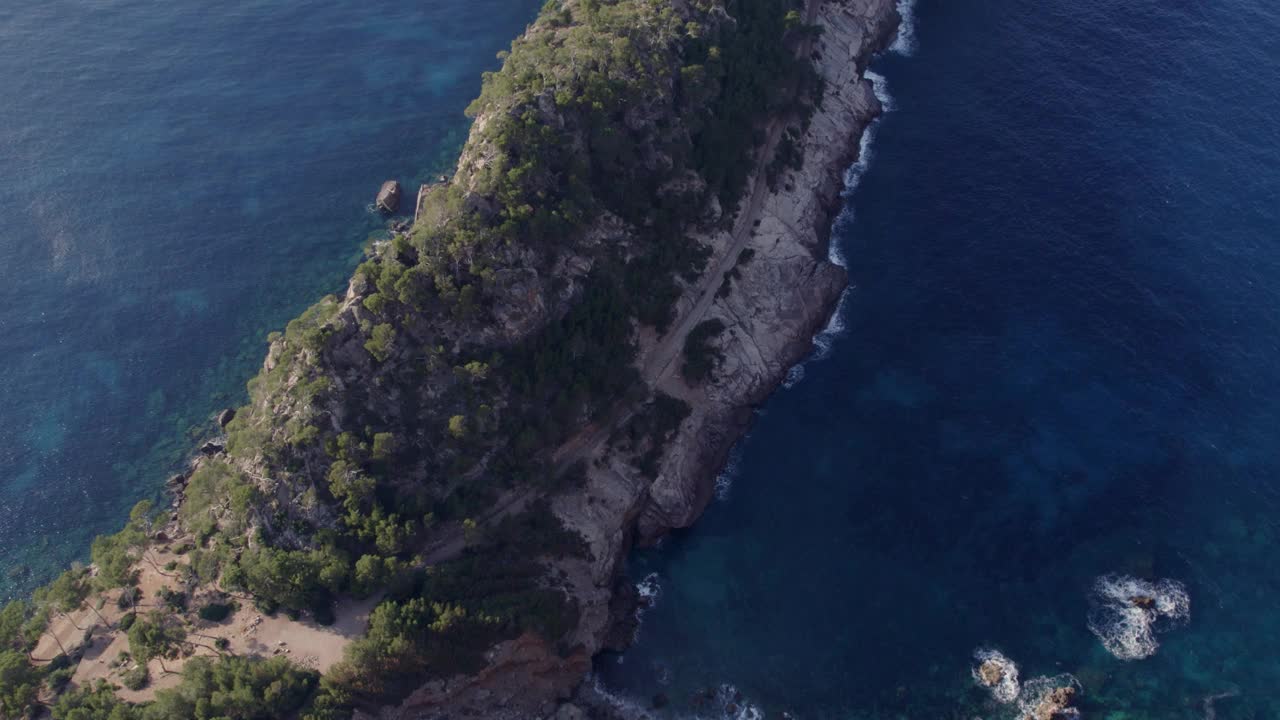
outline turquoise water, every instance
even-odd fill
[[[450,166],[468,127],[462,111],[479,90],[480,74],[536,14],[540,0],[442,0],[426,3],[282,3],[242,0],[218,3],[115,0],[87,4],[57,1],[0,5],[0,290],[0,598],[32,585],[86,552],[92,535],[118,528],[133,501],[156,494],[168,473],[213,426],[212,414],[243,399],[242,386],[263,361],[266,335],[327,292],[341,291],[367,237],[384,226],[367,208],[383,179],[400,178],[411,201],[418,182]]]
[[[605,686],[643,706],[665,694],[670,715],[748,716],[751,708],[808,719],[1005,718],[1015,714],[970,679],[974,651],[993,647],[1017,663],[1022,679],[1070,673],[1083,689],[1083,717],[1113,720],[1207,718],[1206,697],[1219,720],[1280,718],[1280,529],[1280,11],[1273,2],[1064,1],[964,3],[920,0],[914,14],[915,53],[887,55],[875,65],[894,108],[877,126],[871,159],[834,235],[853,280],[825,357],[808,362],[802,380],[770,399],[738,452],[725,495],[695,528],[633,557],[632,574],[661,588],[631,650],[596,665]],[[1126,647],[1094,584],[1107,573],[1180,583],[1189,598],[1189,617],[1160,619],[1151,638],[1135,632]],[[1090,628],[1090,619],[1121,655],[1150,657],[1122,660]],[[724,684],[734,687],[699,705],[695,699]]]

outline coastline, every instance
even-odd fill
[[[727,326],[716,346],[724,357],[714,378],[693,388],[679,375],[678,361],[661,355],[658,337],[644,337],[638,362],[654,389],[688,402],[693,410],[661,452],[656,479],[651,481],[606,443],[607,432],[588,433],[566,444],[588,468],[583,489],[555,497],[551,506],[562,523],[586,538],[592,560],[562,558],[553,563],[577,603],[581,618],[570,645],[576,649],[565,658],[530,635],[502,644],[490,653],[491,665],[480,675],[430,682],[395,709],[386,709],[379,718],[443,719],[461,711],[501,719],[540,717],[570,720],[584,717],[582,706],[624,718],[644,716],[643,710],[612,702],[587,680],[593,658],[601,651],[624,649],[633,640],[637,597],[624,572],[627,554],[636,546],[650,545],[672,530],[692,526],[713,499],[716,481],[733,447],[751,426],[755,407],[783,384],[789,371],[814,351],[814,340],[831,319],[847,286],[846,272],[829,257],[831,226],[840,210],[846,172],[858,160],[863,135],[884,110],[865,71],[872,58],[893,43],[900,18],[894,0],[812,0],[813,21],[825,28],[813,49],[814,65],[827,83],[824,99],[803,136],[804,162],[799,170],[787,172],[772,190],[758,171],[749,182],[752,199],[744,201],[734,226],[748,229],[739,249],[731,230],[700,238],[714,249],[702,279],[719,277],[718,268],[726,266],[739,271],[727,294],[716,285],[708,302],[691,283],[679,299],[676,336],[702,320],[717,319]],[[749,262],[737,263],[740,248],[754,252]],[[765,158],[772,151],[772,142],[761,150]]]
[[[836,309],[848,282],[844,272],[829,256],[829,239],[848,168],[857,158],[863,135],[882,110],[865,70],[873,55],[889,47],[900,19],[893,0],[809,0],[807,22],[823,27],[822,35],[802,46],[825,83],[825,98],[799,137],[804,159],[799,168],[766,180],[766,167],[795,118],[784,116],[772,118],[732,226],[696,237],[712,254],[699,278],[684,281],[673,327],[661,336],[642,329],[636,363],[647,389],[685,401],[692,410],[662,448],[652,477],[636,467],[633,454],[612,448],[609,436],[641,409],[622,402],[610,422],[584,430],[561,447],[554,460],[562,467],[581,462],[586,468],[583,486],[554,496],[550,507],[565,527],[582,535],[589,550],[586,556],[555,557],[549,563],[578,612],[578,624],[557,648],[531,632],[498,644],[485,655],[487,666],[478,673],[427,682],[399,705],[381,708],[376,718],[441,718],[470,713],[490,718],[579,717],[571,698],[595,692],[586,680],[598,652],[625,648],[634,634],[635,592],[624,575],[627,554],[637,545],[651,544],[671,530],[692,525],[714,497],[715,482],[733,446],[750,427],[755,407],[782,384],[791,368],[812,352],[815,338]],[[719,369],[706,381],[692,385],[680,375],[680,349],[693,328],[712,319],[725,327],[714,342]],[[338,303],[336,347],[343,351],[360,340],[350,330],[366,313],[362,302],[369,292],[356,280]],[[460,528],[444,528],[425,554],[427,564],[455,557],[465,546]],[[496,521],[525,507],[530,494],[525,491],[500,498],[481,519]],[[179,498],[160,536],[175,540],[188,537],[177,517],[186,478],[175,487]],[[512,334],[550,311],[540,307],[531,317],[518,317],[505,330]],[[265,364],[269,372],[279,360],[281,347],[277,340]],[[340,656],[345,639],[328,650]],[[459,165],[482,159],[464,154]],[[241,470],[263,482],[247,465]],[[486,123],[482,114],[473,133]],[[355,717],[373,717],[357,709]],[[113,640],[118,653],[123,638]]]

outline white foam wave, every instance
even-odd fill
[[[675,717],[685,720],[765,720],[766,714],[762,709],[744,698],[743,694],[732,684],[724,683],[713,689],[708,688],[703,702],[694,714],[676,713]],[[588,679],[594,699],[611,707],[619,716],[633,718],[654,717],[653,712],[647,704],[613,692],[605,687],[598,676],[592,674]],[[784,720],[792,718],[791,714],[783,712],[781,716]]]
[[[1137,660],[1153,656],[1159,647],[1156,635],[1168,626],[1184,623],[1190,617],[1190,598],[1184,586],[1179,581],[1167,579],[1148,581],[1121,575],[1106,575],[1097,579],[1093,590],[1092,605],[1088,620],[1089,629],[1101,640],[1104,647],[1116,657],[1123,660]]]
[[[636,591],[643,607],[646,609],[653,607],[657,602],[661,595],[662,590],[660,582],[660,576],[656,573],[650,573],[636,585]]]
[[[1047,717],[1042,713],[1037,712],[1048,698],[1049,694],[1061,688],[1071,688],[1077,695],[1082,688],[1078,680],[1070,674],[1063,674],[1051,677],[1041,676],[1027,681],[1018,700],[1018,718],[1030,718]],[[1056,720],[1068,720],[1081,717],[1079,711],[1072,707],[1059,707],[1052,716]]]
[[[620,717],[645,717],[648,713],[648,708],[640,703],[613,693],[606,689],[598,676],[593,674],[588,678],[595,698],[610,706]]]
[[[974,652],[975,665],[972,669],[972,676],[978,685],[989,689],[997,701],[1006,704],[1014,702],[1020,694],[1019,670],[1014,662],[995,649],[982,648]],[[984,677],[984,668],[989,672],[992,667],[999,673],[994,681],[989,677]]]
[[[716,691],[713,708],[717,715],[713,716],[725,720],[764,720],[765,714],[762,709],[745,700],[741,692],[733,685],[726,683],[719,686]]]
[[[860,139],[857,160],[845,171],[842,197],[846,199],[844,207],[833,222],[832,238],[828,245],[828,259],[832,264],[848,269],[848,262],[837,239],[854,219],[852,204],[847,201],[857,189],[870,166],[873,158],[873,146],[878,123],[878,118],[864,130]],[[813,338],[814,352],[802,362],[790,368],[783,383],[783,389],[791,389],[805,378],[805,365],[814,362],[820,362],[829,357],[836,340],[844,334],[846,329],[844,318],[846,305],[852,288],[848,288],[842,293],[837,305],[826,326]],[[893,100],[884,77],[867,69],[864,75],[872,84],[875,93],[885,113],[893,111]]]
[[[634,612],[635,626],[632,639],[633,644],[638,642],[641,628],[643,624],[643,618],[647,611],[656,605],[662,594],[660,576],[656,573],[650,573],[635,585],[637,600]],[[620,654],[617,660],[620,665],[624,660],[626,654]]]
[[[898,0],[896,6],[901,19],[896,38],[890,47],[890,51],[903,56],[909,56],[915,53],[917,45],[915,31],[915,0]]]
[[[733,482],[738,473],[741,460],[741,445],[739,444],[732,449],[725,467],[715,479],[715,496],[717,500],[723,501],[728,499]]]

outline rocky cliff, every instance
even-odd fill
[[[251,593],[263,604],[324,616],[336,596],[384,596],[368,632],[327,675],[335,704],[368,718],[575,717],[574,695],[599,651],[629,643],[632,592],[622,572],[628,550],[695,521],[712,498],[713,480],[760,403],[807,352],[847,283],[843,271],[827,260],[827,239],[847,166],[855,159],[861,133],[881,109],[863,72],[870,57],[888,44],[899,21],[892,0],[761,0],[727,4],[719,0],[556,0],[515,44],[501,72],[487,75],[472,131],[453,177],[420,191],[413,228],[376,247],[341,297],[327,297],[274,338],[263,371],[250,385],[251,403],[227,421],[228,443],[193,472],[179,516],[201,552],[199,580]]]
[[[602,712],[608,705],[569,701],[597,651],[620,648],[630,641],[634,591],[621,576],[626,554],[634,544],[653,542],[671,529],[690,526],[708,505],[729,451],[749,426],[754,408],[783,381],[789,369],[812,350],[812,338],[826,323],[847,283],[844,271],[829,260],[827,244],[834,213],[839,210],[844,173],[856,158],[861,134],[882,109],[864,72],[872,55],[888,46],[899,20],[892,0],[829,0],[811,2],[807,11],[823,31],[808,50],[825,84],[824,101],[798,136],[804,163],[768,183],[762,161],[748,184],[750,190],[732,223],[698,238],[713,251],[701,277],[683,288],[672,329],[666,334],[642,333],[636,364],[644,381],[655,390],[687,402],[691,411],[665,444],[652,475],[636,467],[632,453],[619,451],[608,436],[635,411],[628,409],[601,428],[589,427],[560,449],[558,459],[583,461],[587,469],[583,488],[555,496],[552,508],[564,524],[584,536],[591,551],[586,558],[559,558],[554,564],[579,606],[580,620],[574,634],[574,654],[561,658],[529,637],[506,643],[492,654],[492,664],[486,674],[427,685],[387,717],[442,719],[467,710],[492,718],[552,717],[569,720],[586,716],[578,705]],[[681,374],[680,344],[696,325],[717,320],[723,328],[712,342],[720,360],[708,380],[692,384]],[[788,127],[785,120],[772,126],[761,156],[775,152]]]

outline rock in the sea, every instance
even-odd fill
[[[204,455],[210,456],[222,453],[225,449],[225,444],[219,441],[208,441],[200,448],[199,452]]]
[[[1154,597],[1143,595],[1139,595],[1130,598],[1131,605],[1144,610],[1154,610],[1156,607],[1156,601]]]
[[[223,410],[218,416],[217,420],[220,427],[226,427],[234,418],[236,414],[236,410],[228,408]]]
[[[384,182],[377,196],[376,203],[378,209],[388,213],[394,213],[398,209],[401,195],[401,187],[397,180],[389,180]]]
[[[180,488],[186,484],[188,479],[186,475],[182,474],[175,474],[167,480],[166,485],[172,489],[176,488]]]
[[[1003,679],[1005,675],[1004,670],[1000,664],[993,660],[988,660],[982,663],[978,669],[978,675],[981,684],[986,687],[993,687],[999,684]]]
[[[1076,690],[1073,686],[1057,687],[1045,694],[1036,705],[1032,707],[1025,720],[1069,720],[1080,717],[1078,713],[1072,706],[1076,695]]]

